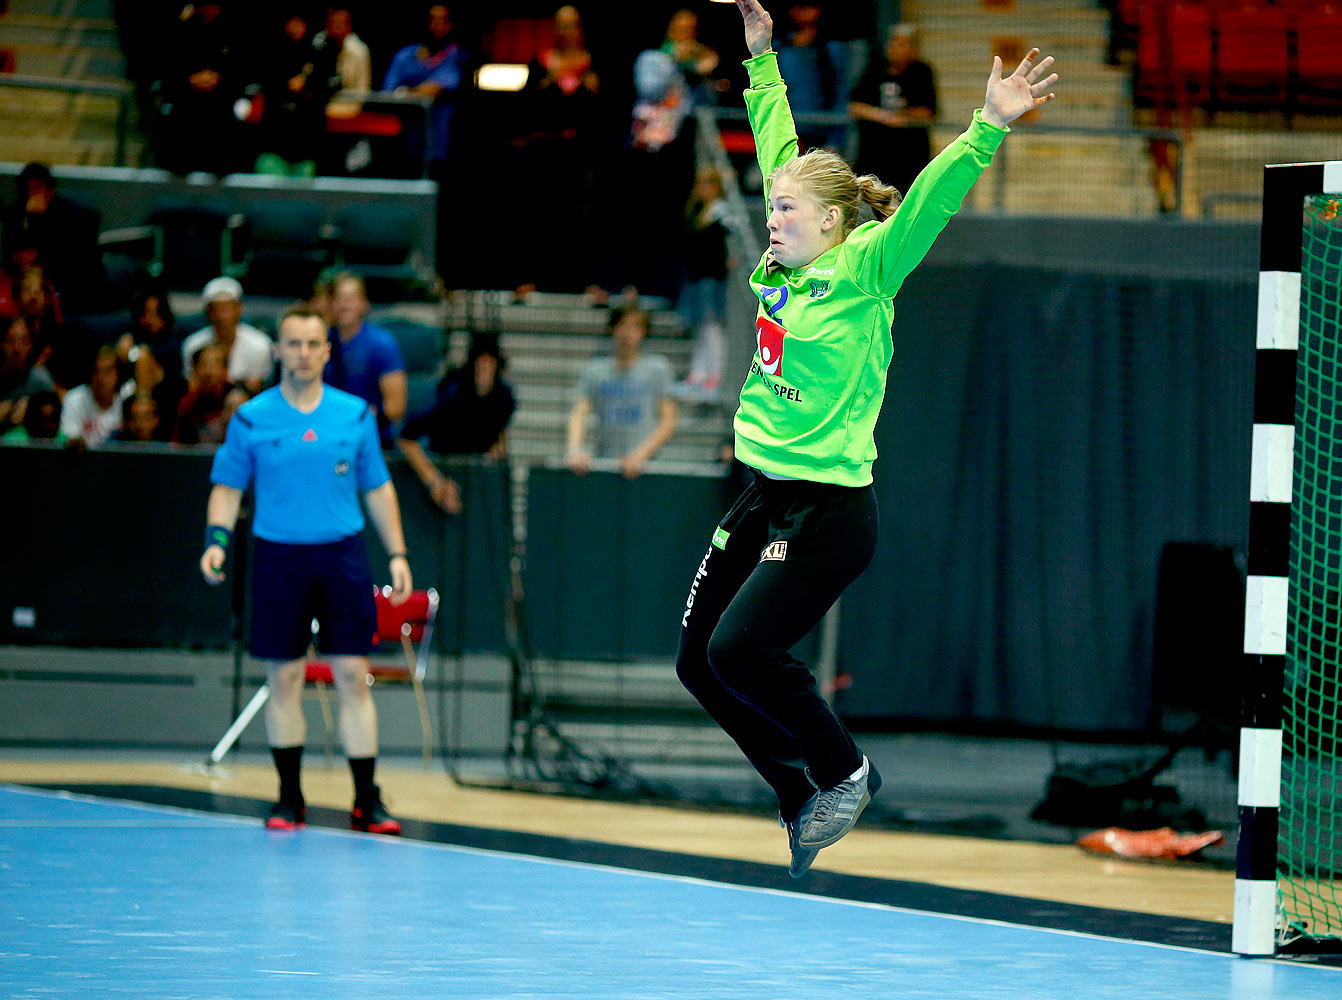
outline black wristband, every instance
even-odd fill
[[[404,552],[399,552],[397,553],[393,553],[388,556],[389,561],[393,559],[406,559],[408,562],[408,553]]]
[[[232,536],[232,531],[222,525],[212,524],[205,529],[205,549],[213,545],[218,545],[227,552]]]

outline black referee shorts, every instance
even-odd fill
[[[289,661],[302,658],[312,640],[311,623],[315,618],[319,625],[318,648],[326,655],[369,655],[377,625],[371,573],[362,536],[355,535],[335,542],[309,545],[280,543],[256,538],[252,571],[251,655],[259,659]]]

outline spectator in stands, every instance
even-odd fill
[[[583,99],[596,96],[600,90],[600,79],[593,69],[592,55],[586,48],[582,17],[575,6],[565,5],[557,10],[554,18],[553,45],[539,54],[528,84],[538,90],[558,97]]]
[[[17,444],[33,441],[49,440],[64,446],[68,441],[61,429],[61,402],[59,396],[52,390],[42,390],[35,393],[25,401],[21,422],[0,434],[0,441]]]
[[[677,415],[671,368],[665,357],[641,351],[651,317],[636,305],[611,310],[609,326],[614,341],[614,355],[592,359],[581,376],[567,426],[567,465],[580,476],[590,471],[592,457],[617,459],[620,473],[634,479],[674,432]],[[587,444],[588,421],[595,414],[594,447]]]
[[[527,176],[545,175],[547,188],[556,194],[547,200],[547,226],[564,243],[564,253],[546,255],[545,261],[527,261],[530,268],[544,268],[546,273],[526,275],[518,297],[539,285],[559,291],[581,291],[591,282],[591,220],[595,131],[601,83],[586,45],[582,18],[575,6],[561,6],[554,16],[553,46],[540,52],[530,68],[526,90],[531,102],[531,128],[514,142],[522,151],[521,174]]]
[[[659,50],[646,50],[637,57],[634,64],[634,83],[637,97],[632,116],[630,144],[634,149],[656,153],[671,145],[681,136],[691,105],[685,81],[671,56]]]
[[[25,403],[36,393],[53,390],[53,380],[42,362],[44,353],[34,343],[26,321],[21,317],[16,316],[3,323],[3,335],[0,339],[0,431],[15,427],[23,423]]]
[[[629,137],[620,155],[608,205],[616,215],[603,227],[613,233],[606,246],[613,259],[607,262],[605,278],[607,287],[636,286],[641,292],[674,299],[681,288],[683,249],[681,245],[683,208],[692,188],[694,173],[694,120],[687,117],[690,103],[683,79],[669,55],[656,49],[640,52],[633,67],[637,98],[632,111]],[[638,214],[626,211],[630,204],[641,204]],[[653,189],[660,194],[649,200],[644,193]]]
[[[458,42],[458,33],[448,5],[432,4],[427,9],[427,26],[421,39],[400,49],[392,58],[383,83],[383,90],[419,95],[431,100],[424,135],[411,140],[415,143],[422,142],[424,159],[428,174],[444,192],[462,188],[464,175],[452,152],[453,120],[471,82],[468,51]],[[453,226],[452,198],[439,199],[437,223],[438,273],[449,279],[460,271],[457,248],[462,242]]]
[[[713,397],[718,392],[725,356],[723,333],[726,305],[726,283],[730,266],[728,246],[730,215],[720,174],[711,166],[699,171],[685,214],[685,282],[682,287],[678,310],[686,326],[696,334],[688,379],[679,389],[686,395]]]
[[[23,317],[35,345],[45,354],[44,363],[56,384],[64,390],[83,381],[87,376],[92,360],[91,348],[80,340],[66,325],[59,295],[45,276],[44,270],[39,264],[23,268],[14,287],[17,315]]]
[[[86,303],[94,298],[104,277],[97,242],[99,224],[97,212],[79,205],[58,193],[56,181],[47,165],[33,162],[24,166],[17,178],[18,201],[5,213],[0,232],[0,249],[4,264],[16,276],[27,268],[40,264],[53,284],[75,291],[75,298]]]
[[[223,442],[226,422],[223,415],[226,397],[233,387],[228,378],[228,353],[222,344],[211,343],[203,345],[195,352],[187,390],[178,407],[172,441],[179,444],[218,444]]]
[[[80,441],[86,447],[97,447],[121,426],[122,417],[120,372],[116,348],[106,344],[97,353],[88,383],[74,387],[65,394],[62,404],[60,428],[70,442]]]
[[[422,39],[399,50],[392,58],[383,85],[385,91],[407,91],[433,100],[429,114],[425,153],[431,169],[449,159],[451,124],[459,95],[468,83],[468,53],[458,42],[449,7],[444,4],[432,4],[427,10],[427,28]]]
[[[263,102],[260,148],[255,167],[256,173],[295,177],[312,177],[316,175],[318,154],[326,133],[326,106],[334,90],[338,88],[334,55],[329,47],[318,49],[313,45],[306,16],[292,11],[284,18],[282,33],[276,38],[261,67],[260,92]]]
[[[372,62],[369,47],[359,36],[353,33],[351,11],[348,6],[327,7],[324,30],[313,40],[319,56],[329,65],[331,60],[335,61],[336,73],[331,80],[332,91],[336,94],[326,106],[327,119],[352,119],[361,114],[364,106],[363,96],[372,92]],[[372,147],[367,137],[356,132],[328,137],[328,164],[323,172],[357,174],[366,171],[372,161]]]
[[[243,290],[241,284],[231,277],[218,277],[207,283],[202,294],[205,313],[211,325],[187,336],[182,347],[182,367],[184,376],[189,378],[192,372],[191,360],[201,347],[214,342],[223,346],[228,350],[228,381],[245,384],[252,393],[260,391],[270,379],[274,363],[271,339],[256,328],[241,322]]]
[[[186,388],[181,361],[182,341],[166,293],[157,287],[139,291],[132,301],[129,330],[119,338],[116,344],[123,369],[132,373],[137,394],[150,394],[155,401],[158,414],[174,415]],[[160,419],[158,434],[160,440],[169,440],[173,428],[171,419]]]
[[[160,85],[161,111],[166,122],[156,151],[160,165],[179,174],[197,170],[218,174],[225,174],[239,167],[236,137],[238,124],[233,107],[243,88],[242,70],[235,49],[234,29],[221,3],[214,0],[183,6],[179,24],[165,57],[169,67]]]
[[[244,386],[234,384],[225,396],[220,416],[225,434],[227,427],[239,407],[252,398],[253,394]]]
[[[821,7],[814,3],[794,3],[787,9],[788,24],[783,34],[783,42],[778,48],[778,63],[784,78],[789,81],[789,101],[795,115],[837,111],[845,97],[844,90],[846,60],[841,46],[830,41],[825,35]],[[801,147],[842,146],[844,130],[828,126],[798,124],[798,130]]]
[[[134,296],[131,303],[128,330],[117,341],[118,351],[124,363],[134,362],[130,352],[137,346],[154,353],[166,367],[180,368],[176,362],[181,350],[182,341],[172,309],[165,290],[157,286],[141,288]]]
[[[109,436],[109,440],[121,443],[147,443],[157,440],[160,421],[157,404],[152,395],[145,393],[138,392],[125,397],[122,403],[122,416],[121,427]]]
[[[727,81],[716,79],[713,75],[721,59],[716,51],[698,39],[698,16],[694,11],[683,8],[673,13],[668,24],[664,41],[661,50],[671,56],[685,81],[694,104],[712,103],[720,89],[727,85]]]
[[[324,29],[315,36],[313,44],[319,56],[328,62],[334,61],[336,73],[334,81],[337,86],[347,91],[368,93],[372,87],[372,62],[369,47],[354,33],[351,11],[348,6],[331,6],[326,9]],[[345,97],[333,100],[328,106],[327,113],[334,117],[351,117],[361,110],[362,102]]]
[[[41,338],[42,332],[65,323],[59,295],[47,277],[44,268],[39,265],[32,265],[21,270],[17,286],[17,313],[26,319],[36,338]]]
[[[310,294],[307,300],[308,307],[322,318],[329,330],[335,323],[335,317],[332,305],[334,286],[330,278],[320,277],[314,283]]]
[[[398,343],[388,330],[366,320],[370,306],[364,281],[357,275],[346,272],[333,278],[332,310],[336,321],[330,331],[332,350],[323,378],[325,383],[353,394],[367,401],[375,410],[383,447],[389,447],[395,439],[392,428],[406,416],[408,385],[404,359]]]
[[[876,174],[890,181],[902,192],[907,192],[913,180],[932,157],[928,123],[936,119],[937,96],[933,69],[919,58],[917,28],[910,23],[891,26],[887,34],[883,60],[874,60],[853,90],[848,107],[849,113],[858,123],[859,144],[856,172]]]
[[[501,377],[505,364],[495,335],[477,334],[473,337],[468,358],[464,366],[449,373],[440,384],[436,401],[428,411],[411,417],[402,430],[397,444],[433,500],[447,513],[458,513],[462,506],[456,482],[441,473],[425,453],[420,441],[426,438],[429,451],[438,454],[480,454],[495,459],[507,457],[506,430],[516,407],[512,388]]]

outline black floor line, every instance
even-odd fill
[[[868,877],[814,870],[798,880],[788,877],[784,866],[621,846],[579,839],[423,821],[402,819],[404,837],[423,841],[696,878],[745,886],[777,889],[948,914],[1167,945],[1228,952],[1232,929],[1226,924],[944,887],[920,882]],[[270,803],[255,799],[153,785],[58,783],[30,783],[34,786],[100,797],[243,816],[264,817]],[[347,828],[348,812],[310,806],[307,821],[314,826]]]

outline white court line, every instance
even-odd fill
[[[125,807],[185,817],[194,817],[197,821],[213,819],[221,825],[253,826],[258,820],[221,812],[212,812],[165,805],[148,804],[134,800],[116,798],[111,796],[96,796],[85,793],[76,793],[64,790],[34,788],[34,787],[0,783],[0,791],[45,798],[52,798],[98,805],[114,804]],[[97,825],[100,821],[89,821],[84,825]],[[182,823],[184,827],[193,824]]]
[[[0,818],[0,829],[6,828],[45,829],[68,828],[109,829],[119,828],[146,829],[170,828],[191,829],[211,826],[195,818],[183,818],[178,820],[150,819],[137,820],[131,819],[116,820],[34,819],[8,819]],[[227,823],[222,821],[212,825],[218,827],[233,826],[231,822]]]
[[[1201,955],[1237,962],[1242,958],[1232,953],[1168,944],[984,918],[775,888],[748,886],[690,876],[638,870],[597,863],[558,859],[535,855],[377,835],[319,826],[308,826],[303,831],[285,832],[284,836],[326,836],[355,839],[365,843],[389,848],[424,849],[523,861],[529,863],[595,870],[654,880],[666,880],[750,894],[762,894],[879,911],[902,913],[972,924],[999,927]],[[74,793],[0,785],[0,789],[40,796],[66,798],[91,804],[122,803],[148,811],[160,811],[201,818],[227,820],[236,825],[253,827],[264,833],[257,820],[178,807],[155,805]],[[1254,958],[1254,965],[1268,962],[1299,969],[1299,963],[1269,958]],[[1310,964],[1309,968],[1342,976],[1342,968]],[[617,849],[626,845],[610,844]]]

